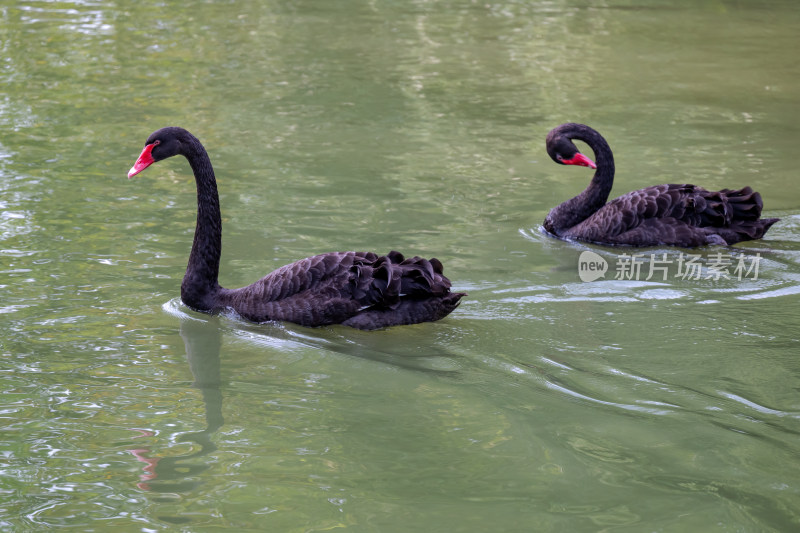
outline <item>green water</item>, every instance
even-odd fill
[[[587,531],[731,532],[797,531],[800,526],[800,192],[796,185],[800,111],[800,62],[796,61],[800,7],[797,2],[449,1],[75,2],[0,4],[0,526],[3,530],[238,531],[470,532]],[[459,309],[444,321],[367,333],[340,327],[310,329],[284,324],[251,325],[230,316],[210,317],[187,310],[177,298],[194,228],[194,190],[188,163],[175,157],[130,180],[124,178],[150,132],[165,125],[184,125],[206,144],[218,175],[224,225],[221,283],[230,287],[245,285],[286,262],[330,250],[398,251],[440,258],[456,289],[470,292]],[[588,123],[607,137],[618,161],[615,194],[660,182],[695,183],[713,189],[751,185],[763,194],[766,215],[782,217],[763,241],[698,251],[701,279],[679,275],[683,250],[617,250],[555,241],[538,232],[547,210],[584,188],[589,170],[556,166],[543,151],[546,131],[567,120]],[[715,252],[760,268],[741,278],[710,279]],[[589,249],[610,264],[604,280],[580,281],[578,256]],[[643,253],[642,276],[619,280],[624,253]],[[652,253],[670,267],[648,281]]]

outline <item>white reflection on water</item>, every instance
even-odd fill
[[[21,21],[26,24],[31,25],[56,22],[59,28],[69,31],[86,35],[110,34],[114,32],[114,26],[105,20],[107,13],[100,9],[87,9],[87,7],[97,7],[102,5],[101,3],[82,0],[72,0],[68,2],[46,2],[45,6],[33,5],[19,5],[15,7],[24,13],[21,17]]]
[[[627,404],[616,402],[606,401],[579,393],[566,387],[550,382],[546,382],[546,386],[551,389],[573,397],[591,402],[613,407],[631,411],[635,411],[655,415],[665,415],[674,412],[670,409],[658,409],[639,405]],[[648,402],[653,406],[657,402]],[[669,404],[662,404],[666,406]]]

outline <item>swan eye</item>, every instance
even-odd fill
[[[162,142],[159,140],[155,140],[152,144],[154,145],[152,146],[156,146],[160,144]]]

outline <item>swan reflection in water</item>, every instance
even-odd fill
[[[182,493],[191,491],[201,483],[196,475],[210,468],[201,458],[218,450],[211,437],[223,426],[220,359],[223,330],[255,344],[278,342],[286,349],[285,343],[367,359],[410,371],[432,373],[447,379],[457,379],[465,369],[466,362],[443,346],[429,344],[422,346],[407,335],[404,343],[398,343],[394,335],[373,336],[368,332],[358,332],[349,328],[312,330],[300,327],[295,328],[285,325],[254,325],[223,314],[197,319],[188,314],[176,298],[166,306],[167,312],[181,317],[180,334],[184,342],[187,358],[194,381],[191,385],[201,391],[205,412],[206,430],[181,434],[176,441],[195,443],[190,453],[165,457],[151,457],[152,449],[148,446],[131,446],[127,451],[145,465],[137,486],[142,490],[160,493]],[[156,436],[155,431],[139,428],[134,440]],[[232,319],[235,328],[228,330],[223,324]],[[421,339],[431,339],[424,331],[420,331]]]
[[[179,333],[183,339],[189,364],[194,380],[192,386],[201,391],[205,409],[206,429],[181,435],[177,442],[192,442],[200,448],[187,454],[168,457],[147,457],[152,450],[146,446],[128,450],[137,460],[146,464],[137,487],[142,490],[156,492],[186,492],[195,488],[200,482],[193,478],[198,473],[207,470],[210,466],[196,460],[215,451],[217,448],[210,438],[223,424],[222,407],[222,396],[220,388],[220,359],[221,333],[218,320],[215,318],[210,320],[182,319]],[[151,430],[136,429],[141,434],[133,438],[149,437],[155,435]]]

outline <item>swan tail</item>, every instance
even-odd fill
[[[434,257],[430,260],[416,256],[407,259],[399,252],[393,251],[386,255],[373,258],[362,258],[354,262],[351,268],[351,295],[362,306],[358,313],[346,320],[342,324],[363,329],[374,329],[396,325],[407,324],[438,320],[446,316],[456,308],[465,293],[451,293],[451,281],[444,276],[442,263]]]
[[[763,203],[761,195],[750,187],[745,187],[737,190],[723,189],[718,193],[722,198],[725,209],[725,224],[715,230],[725,241],[728,245],[743,241],[761,239],[773,224],[779,220],[778,218],[761,218]]]
[[[730,243],[728,237],[733,238],[734,233],[742,235],[734,241],[761,238],[766,230],[775,222],[763,223],[759,222],[763,206],[761,195],[750,187],[745,187],[737,190],[725,189],[718,191],[710,191],[697,187],[692,195],[688,195],[687,202],[689,208],[685,217],[679,217],[688,223],[702,227],[712,227]]]
[[[362,306],[384,305],[390,307],[399,301],[401,279],[397,276],[390,256],[380,256],[378,257],[366,257],[356,260],[350,270],[351,274],[350,281],[352,298]]]
[[[780,220],[779,218],[762,218],[764,219],[736,221],[727,227],[721,228],[714,228],[716,234],[723,238],[728,245],[743,241],[761,239],[770,227],[776,222]]]
[[[416,256],[405,260],[402,255],[394,251],[390,255],[395,254],[393,261],[399,271],[400,287],[401,294],[410,297],[419,296],[423,297],[431,295],[436,296],[443,296],[449,293],[451,285],[450,280],[443,275],[443,267],[440,261],[435,258],[429,260]]]
[[[346,320],[341,324],[363,330],[373,330],[398,325],[406,325],[439,320],[445,317],[459,306],[461,298],[467,293],[455,293],[451,292],[443,296],[423,298],[404,298],[392,309],[375,307],[367,309]]]
[[[353,298],[365,306],[379,306],[393,308],[404,298],[442,297],[450,293],[451,282],[443,273],[442,263],[437,258],[427,259],[415,256],[407,259],[399,252],[393,251],[386,255],[373,258],[361,258],[355,261],[351,269],[351,289]]]
[[[719,193],[724,199],[727,208],[730,214],[728,222],[732,224],[739,221],[754,221],[760,218],[763,206],[763,202],[760,194],[749,187],[745,187],[737,190],[723,189]]]

